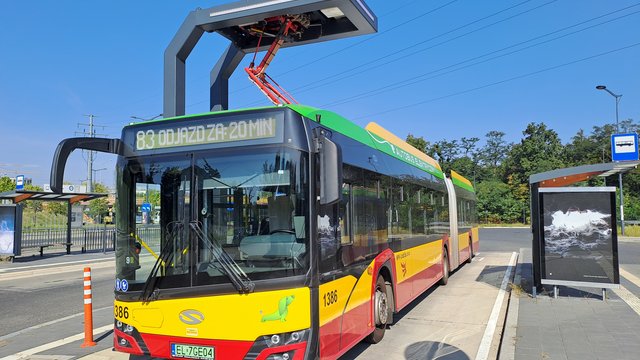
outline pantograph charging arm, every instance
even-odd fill
[[[259,65],[256,68],[253,61],[245,70],[249,76],[250,81],[254,83],[267,97],[268,99],[276,105],[298,103],[292,96],[270,77],[266,74],[266,70],[275,56],[277,52],[285,41],[290,32],[298,31],[301,26],[295,19],[287,16],[282,16],[274,18],[266,19],[268,22],[279,21],[281,25],[280,29],[274,40]],[[257,49],[261,46],[259,40]],[[263,33],[259,39],[262,40]]]

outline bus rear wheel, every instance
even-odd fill
[[[366,342],[374,344],[379,342],[383,339],[387,324],[390,311],[389,310],[389,304],[387,290],[387,286],[383,277],[379,275],[376,282],[376,287],[374,295],[374,313],[375,329],[365,340]]]

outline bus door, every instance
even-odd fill
[[[445,177],[445,181],[448,194],[449,206],[449,222],[450,228],[449,243],[450,265],[452,269],[458,268],[459,264],[459,244],[457,214],[457,202],[456,198],[455,189],[451,179]]]

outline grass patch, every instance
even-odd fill
[[[479,227],[482,228],[502,227],[530,227],[530,224],[516,223],[510,223],[506,224],[498,223],[487,223],[485,224],[479,224]]]
[[[640,225],[626,225],[625,228],[625,236],[634,237],[640,237]],[[621,229],[619,225],[618,228],[618,234],[621,235]]]
[[[512,294],[518,297],[522,296],[521,295],[526,293],[524,289],[519,285],[512,282],[509,282],[509,287]]]

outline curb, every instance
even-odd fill
[[[513,294],[512,289],[509,290],[509,299],[503,333],[500,342],[500,349],[497,358],[500,360],[515,360],[515,348],[518,322],[519,302],[519,296]],[[512,283],[519,288],[521,288],[521,276],[523,253],[523,249],[521,248],[519,253],[518,260],[515,271],[515,275]]]
[[[619,243],[620,242],[640,242],[640,238],[638,237],[620,236],[618,238]]]

